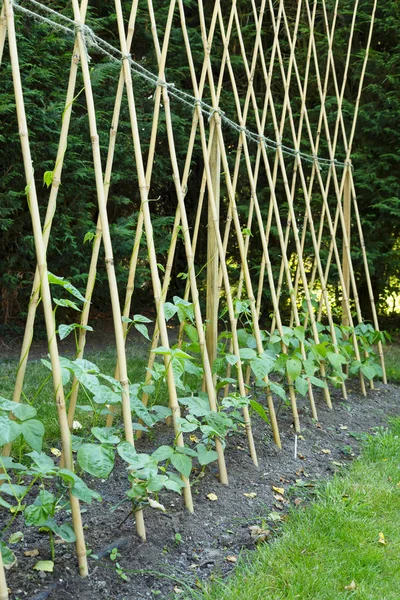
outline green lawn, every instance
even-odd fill
[[[219,582],[198,598],[204,600],[295,600],[337,600],[353,598],[357,600],[399,600],[400,593],[400,418],[393,420],[391,431],[381,431],[368,442],[361,459],[356,461],[345,476],[337,476],[322,488],[317,502],[305,508],[294,510],[281,535],[275,542],[261,546],[258,550],[243,556],[233,576],[225,582]]]

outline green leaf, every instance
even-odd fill
[[[58,474],[62,481],[67,484],[73,495],[82,501],[86,503],[91,504],[92,500],[96,500],[101,501],[102,499],[99,493],[95,491],[90,489],[87,485],[81,478],[71,471],[67,469],[59,469]]]
[[[175,469],[185,477],[189,478],[192,467],[192,460],[188,456],[178,453],[174,453],[171,458],[171,462]]]
[[[266,356],[255,357],[250,363],[251,368],[257,379],[258,380],[263,380],[272,370],[274,366],[274,361],[272,357],[265,355]]]
[[[135,314],[133,318],[133,322],[136,323],[151,323],[152,321],[152,320],[140,314]]]
[[[69,523],[64,523],[60,526],[56,524],[53,529],[54,533],[65,541],[69,543],[75,542],[76,540],[76,536],[74,531],[72,527]]]
[[[161,462],[170,459],[174,453],[174,449],[172,447],[165,445],[163,445],[159,447],[152,453],[152,458],[158,462]]]
[[[35,408],[27,404],[15,403],[16,405],[14,409],[12,411],[15,417],[20,421],[24,421],[28,419],[30,419],[36,416],[37,412]]]
[[[18,543],[24,539],[24,535],[22,531],[17,531],[10,535],[8,542],[10,544],[14,544]]]
[[[53,572],[54,568],[54,562],[50,560],[41,560],[36,563],[33,568],[35,570],[47,572]]]
[[[50,187],[52,184],[54,176],[54,171],[45,171],[43,175],[43,184],[47,186],[48,187]]]
[[[51,457],[47,456],[45,453],[41,452],[34,451],[26,454],[31,457],[34,464],[34,468],[35,472],[38,472],[44,476],[55,471],[55,466],[53,461]]]
[[[165,318],[167,321],[171,319],[178,311],[178,309],[173,303],[167,302],[165,303],[164,303],[163,307]]]
[[[327,388],[327,384],[321,379],[314,376],[311,376],[310,378],[310,382],[314,385],[318,387],[325,388]]]
[[[30,447],[40,453],[42,449],[43,438],[45,430],[43,424],[39,421],[35,419],[29,419],[31,420],[24,421],[21,426],[22,430],[22,434],[25,440]]]
[[[80,312],[81,310],[77,305],[76,303],[68,299],[61,299],[53,298],[53,302],[57,305],[59,306],[72,308],[72,309],[77,311]],[[93,330],[91,327],[88,329]]]
[[[48,271],[48,279],[49,283],[55,285],[59,285],[65,289],[75,297],[81,301],[86,303],[86,300],[82,294],[81,294],[77,288],[76,288],[69,282],[63,278],[55,275]]]
[[[212,450],[207,450],[206,446],[203,444],[198,444],[196,448],[198,457],[199,464],[203,466],[215,461],[218,459],[218,455],[216,451]]]
[[[295,381],[300,374],[302,369],[302,364],[300,360],[296,358],[289,358],[286,363],[286,367],[287,373],[289,377],[292,381]]]
[[[16,558],[12,551],[1,541],[0,542],[0,549],[3,563],[6,568],[9,568],[16,563]]]
[[[369,380],[372,380],[377,375],[375,367],[371,365],[365,365],[365,364],[361,366],[361,371],[364,376]]]
[[[133,445],[126,441],[122,441],[117,447],[118,453],[122,459],[130,464],[136,463],[138,455]]]
[[[4,445],[15,440],[19,436],[21,432],[21,426],[7,416],[0,415],[0,446]]]
[[[284,389],[281,385],[274,382],[270,381],[270,387],[271,391],[283,400],[286,400],[286,394]]]
[[[257,401],[251,398],[249,403],[251,407],[256,413],[268,424],[270,423],[268,415],[264,407]]]
[[[225,360],[232,366],[233,366],[238,362],[238,358],[236,355],[232,354],[226,354],[225,356]]]
[[[85,471],[98,478],[107,478],[114,466],[114,452],[110,447],[98,444],[83,444],[79,449],[77,453],[77,460],[80,467]]]
[[[337,354],[332,352],[328,352],[326,357],[335,370],[340,371],[342,370],[342,365],[347,363],[346,359],[340,354]]]
[[[149,335],[147,327],[144,324],[140,323],[135,323],[135,325],[134,325],[137,331],[139,331],[144,337],[150,341],[151,341]]]
[[[302,377],[298,377],[295,381],[295,387],[299,394],[303,395],[304,396],[307,394],[308,390],[308,381]]]
[[[239,353],[241,360],[251,360],[256,358],[257,356],[257,354],[254,349],[250,348],[241,348],[239,351]]]
[[[3,483],[0,487],[0,492],[14,497],[20,497],[27,491],[28,487],[24,485],[12,484],[7,483]]]
[[[119,437],[113,433],[112,428],[108,427],[92,427],[91,430],[92,434],[102,443],[109,444],[117,444],[121,441]]]

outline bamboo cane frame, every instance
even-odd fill
[[[190,237],[185,205],[180,182],[179,173],[174,142],[171,115],[168,94],[164,87],[163,92],[163,99],[165,110],[170,149],[170,154],[173,170],[173,177],[178,198],[179,210],[180,211],[188,265],[189,277],[199,343],[203,361],[206,387],[209,398],[211,410],[217,411],[215,388],[204,332],[199,302],[199,298],[194,267],[194,256],[192,252],[192,243]],[[257,465],[257,460],[248,413],[245,417],[245,425],[247,432],[250,449],[253,460]],[[216,444],[217,452],[221,452],[220,441],[216,439]],[[161,78],[164,73],[160,73]]]
[[[247,151],[247,147],[242,140],[240,140],[245,154],[247,169],[252,191],[251,194],[251,206],[254,206],[254,196],[256,193],[256,187],[254,177],[250,163],[250,158]],[[269,281],[274,309],[275,313],[277,308],[277,303],[276,299],[275,288],[268,251],[267,245],[263,242],[263,248],[268,266]],[[300,424],[297,409],[297,405],[293,387],[292,381],[288,377],[289,390],[295,427],[296,431],[300,432]],[[228,67],[231,77],[231,82],[236,102],[236,109],[239,117],[239,121],[244,127],[244,121],[242,113],[237,89],[233,72],[231,66],[230,61],[228,61]],[[258,50],[258,44],[260,37],[260,33],[262,22],[262,17],[264,10],[265,2],[263,2],[260,11],[260,17],[257,24],[257,35],[254,54],[256,59]],[[247,236],[244,247],[245,264],[247,264],[247,254],[249,237]],[[245,55],[243,57],[249,81],[251,81],[251,71],[249,71],[247,61]],[[278,325],[279,333],[283,336],[282,324],[278,311]],[[245,268],[242,263],[241,274],[241,279]],[[250,84],[248,89],[250,98],[252,87]],[[237,20],[237,29],[240,37],[240,28]],[[284,352],[288,351],[283,343],[282,348]],[[237,10],[234,15],[237,17]],[[250,210],[248,223],[250,219]],[[234,187],[231,191],[234,192]]]
[[[281,337],[283,336],[282,324],[279,311],[278,296],[275,287],[271,264],[268,253],[267,247],[270,228],[270,223],[267,223],[263,257],[262,261],[267,267],[268,278],[273,300],[274,316],[278,325],[278,331]],[[237,21],[237,28],[242,51],[243,60],[248,74],[248,79],[251,80],[251,71],[249,71],[243,41],[240,30],[239,24]],[[298,416],[296,419],[296,402],[293,387],[289,379],[289,392],[291,397],[292,407],[294,404],[294,415],[296,431],[299,431],[299,427]],[[317,420],[317,416],[312,387],[308,379],[308,391],[313,417]],[[296,305],[292,298],[293,309],[296,316],[296,325],[300,324]],[[255,111],[255,115],[257,105],[254,93],[251,86],[249,86]],[[254,199],[252,195],[249,212],[249,216],[248,227],[249,225],[254,203]],[[297,29],[299,24],[300,10],[301,4],[299,2],[295,28]],[[259,35],[261,28],[261,9],[258,21],[258,37],[261,45],[261,39]],[[292,289],[291,278],[288,268],[286,272],[288,280],[289,289]],[[306,357],[304,346],[301,342],[301,352],[304,360]],[[255,49],[255,57],[256,59],[259,51],[258,39]],[[246,260],[250,238],[246,238]],[[266,95],[266,99],[263,114],[266,114],[268,95]],[[276,179],[275,166],[274,168],[273,179],[275,189]],[[258,291],[257,306],[257,313],[259,316],[259,304],[258,300],[260,293]],[[286,102],[284,108],[282,115],[282,128],[286,107]],[[282,343],[283,352],[287,353],[287,347]],[[260,130],[263,131],[265,120],[260,126]],[[253,2],[253,11],[256,19],[256,12]],[[259,161],[259,152],[257,152],[257,161]],[[256,185],[256,178],[254,178],[254,185]],[[271,325],[271,332],[274,329]],[[238,106],[240,111],[240,104]]]
[[[201,85],[208,77],[212,98],[212,105],[216,109],[211,119],[210,130],[207,137],[203,115],[199,101],[195,109],[191,133],[191,154],[193,150],[195,136],[199,130],[205,167],[203,181],[199,196],[198,210],[196,219],[197,235],[202,207],[202,200],[207,189],[209,198],[210,222],[215,228],[215,240],[210,237],[214,244],[214,250],[210,255],[218,254],[221,274],[227,296],[228,309],[231,321],[232,341],[235,354],[239,357],[239,346],[236,332],[237,318],[234,313],[231,286],[227,270],[223,268],[227,251],[230,224],[233,220],[238,245],[243,266],[239,282],[240,295],[243,285],[245,285],[251,302],[251,309],[257,343],[257,349],[260,353],[263,349],[259,326],[260,302],[255,300],[247,259],[250,239],[244,240],[235,202],[235,193],[238,179],[240,158],[243,152],[245,158],[247,174],[251,189],[251,213],[249,210],[248,225],[252,223],[254,209],[261,233],[260,235],[263,247],[263,261],[266,265],[273,297],[274,317],[279,331],[282,327],[279,306],[279,293],[284,273],[286,274],[289,288],[294,289],[287,260],[287,250],[291,230],[295,239],[298,261],[298,269],[296,275],[296,286],[300,278],[303,283],[315,342],[318,338],[315,334],[315,315],[310,300],[310,293],[317,273],[322,289],[319,312],[325,304],[331,331],[332,338],[335,345],[335,333],[326,286],[328,282],[330,264],[334,254],[343,292],[343,317],[352,327],[349,299],[351,283],[358,321],[363,322],[360,308],[350,250],[350,219],[349,212],[353,201],[359,236],[362,241],[363,255],[369,288],[370,297],[375,317],[376,313],[368,267],[366,252],[358,210],[353,178],[351,169],[347,166],[340,181],[334,160],[339,128],[341,128],[346,151],[347,162],[349,162],[355,130],[362,85],[364,79],[376,5],[375,0],[365,58],[363,65],[353,120],[349,139],[347,139],[341,104],[343,97],[344,83],[339,94],[332,50],[334,26],[329,30],[327,23],[329,50],[325,78],[324,90],[322,90],[320,74],[317,65],[316,70],[321,96],[324,100],[321,104],[320,121],[325,131],[328,148],[332,163],[329,171],[327,181],[323,181],[316,160],[313,166],[311,183],[307,181],[299,149],[304,118],[313,151],[316,155],[320,138],[320,130],[314,142],[306,107],[307,83],[301,85],[295,53],[301,3],[299,3],[294,32],[290,34],[286,13],[282,2],[279,6],[280,13],[284,20],[290,47],[289,68],[285,70],[278,38],[279,28],[273,14],[274,10],[271,0],[270,5],[273,25],[275,30],[274,43],[277,52],[281,75],[285,90],[285,97],[279,126],[274,100],[268,79],[260,34],[265,4],[265,0],[258,14],[253,0],[252,4],[257,33],[251,69],[247,60],[240,31],[236,1],[232,3],[230,27],[235,19],[241,45],[245,68],[249,78],[249,84],[246,96],[245,107],[242,111],[234,73],[230,62],[228,46],[225,35],[221,6],[213,9],[220,22],[221,35],[224,41],[223,70],[221,67],[218,85],[215,86],[209,55],[206,46],[207,40],[203,2],[199,2],[199,10],[205,57],[199,86],[196,77],[185,20],[185,12],[182,0],[178,0],[183,32],[194,92],[197,98],[201,98]],[[184,239],[188,265],[189,279],[188,293],[191,292],[196,313],[196,327],[203,332],[202,317],[199,310],[198,293],[194,268],[195,240],[190,237],[184,201],[185,189],[188,179],[188,167],[190,159],[186,161],[182,181],[178,170],[169,102],[168,89],[163,85],[157,86],[155,106],[159,109],[161,94],[166,111],[168,140],[174,180],[177,192],[178,202],[167,264],[167,272],[162,288],[154,262],[156,256],[152,232],[151,217],[148,205],[148,196],[155,148],[152,141],[148,160],[146,174],[142,163],[140,178],[141,208],[132,257],[131,267],[126,292],[124,311],[129,315],[137,261],[134,257],[138,250],[142,233],[141,228],[144,224],[150,255],[150,263],[157,307],[157,325],[164,345],[168,346],[168,338],[162,306],[168,287],[177,238],[176,234],[181,222],[184,232]],[[85,44],[82,39],[80,24],[82,16],[82,6],[79,10],[78,0],[73,0],[75,20],[78,26],[77,40],[82,57],[82,63],[91,129],[96,177],[96,185],[103,225],[106,223],[105,239],[106,260],[113,306],[114,322],[118,323],[119,307],[115,299],[116,291],[115,276],[113,272],[111,240],[106,219],[106,205],[112,166],[111,157],[110,176],[103,179],[98,142],[93,101],[85,51]],[[235,166],[233,176],[230,172],[219,112],[219,92],[226,63],[234,91],[237,112],[242,130],[239,134]],[[270,231],[270,225],[265,230],[257,194],[257,185],[261,158],[262,158],[271,192],[271,221],[273,214],[278,225],[280,243],[284,253],[281,268],[282,276],[276,288],[271,269],[268,246]],[[272,169],[264,144],[260,144],[257,150],[256,168],[252,164],[247,140],[244,130],[251,98],[254,108],[259,136],[264,130],[268,106],[271,113],[278,147]],[[43,231],[31,204],[32,217],[38,261],[37,273],[42,280],[43,297],[52,363],[58,360],[57,342],[55,340],[55,332],[50,336],[50,327],[47,323],[51,309],[51,300],[47,278],[45,283],[43,278],[46,274],[45,256],[47,243],[45,239],[46,233],[50,234],[51,221],[54,211],[50,218],[50,226],[47,217]],[[304,192],[306,211],[305,221],[312,236],[313,246],[316,256],[313,274],[309,283],[306,273],[303,259],[305,232],[305,227],[300,241],[294,208],[296,179],[299,176]],[[219,229],[219,222],[216,187],[216,182],[219,177],[214,169],[212,156],[217,150],[220,154],[225,173],[225,180],[229,198],[229,216],[223,241]],[[128,439],[130,435],[127,414],[127,383],[125,348],[126,324],[116,327],[117,346],[119,357],[118,371],[124,387],[123,402],[125,433]],[[134,146],[136,157],[140,154],[140,137],[137,127],[131,74],[128,61],[124,59],[121,71],[122,91],[125,77],[128,96]],[[287,112],[297,155],[295,161],[291,186],[288,181],[286,168],[289,161],[284,155],[280,143]],[[333,75],[338,103],[338,113],[333,140],[331,139],[326,111],[325,102],[328,78],[330,68]],[[260,55],[267,86],[264,107],[261,120],[257,111],[257,102],[251,79],[251,74]],[[282,228],[276,192],[278,168],[283,175],[285,192],[289,207],[289,221],[284,237]],[[297,78],[302,104],[300,125],[296,129],[290,104],[289,91],[293,70]],[[323,201],[323,215],[317,237],[311,209],[311,199],[314,182],[319,186]],[[323,269],[319,253],[325,222],[328,222],[331,243],[328,265]],[[36,192],[32,190],[33,176],[28,174],[29,142],[24,130],[20,127],[28,188],[31,200],[33,195],[37,206]],[[207,390],[211,396],[215,395],[207,349],[204,345],[203,337],[199,335],[207,381]],[[117,0],[116,7],[122,52],[126,55],[129,45],[126,41],[122,15],[121,2]],[[168,39],[164,38],[163,54],[158,51],[159,77],[163,79],[166,56],[168,49]],[[328,202],[328,195],[331,181],[335,192],[337,203],[335,218],[332,219]],[[61,172],[64,152],[60,137],[59,151],[61,155],[60,164],[57,158],[53,182],[55,196],[56,196],[60,178],[56,176],[59,163]],[[335,237],[340,222],[343,233],[343,250],[341,259]],[[5,28],[0,17],[0,59],[4,48]],[[317,59],[313,25],[310,29],[310,41],[313,48],[314,59],[317,64]],[[158,114],[153,118],[152,139],[155,143],[158,126]],[[292,299],[292,319],[299,324],[296,303]],[[24,118],[22,88],[15,91],[16,97],[22,99],[22,108],[17,107]],[[240,390],[245,389],[239,360],[238,374]],[[149,2],[153,16],[152,26],[154,39],[158,41],[151,2]],[[172,406],[180,408],[175,393],[172,389]],[[292,397],[292,405],[297,401],[292,394],[293,388],[289,380],[289,387]],[[171,370],[166,361],[169,383],[171,383]],[[353,345],[357,356],[358,344],[354,335]],[[101,242],[103,226],[98,231],[99,246]],[[175,0],[171,0],[171,16],[175,7]],[[17,55],[12,60],[13,71],[15,71],[15,63],[18,59]],[[310,20],[309,0],[306,0],[307,12]],[[312,19],[314,20],[316,3],[314,2]],[[218,304],[218,300],[214,298],[214,312]],[[10,6],[10,0],[5,0],[4,6]],[[349,60],[351,48],[350,41],[347,60]],[[38,227],[42,231],[38,242]],[[306,64],[308,69],[310,61],[310,53]],[[44,293],[48,294],[48,300],[44,300]],[[27,353],[23,353],[23,360],[27,359]],[[136,158],[136,163],[140,165],[141,159]],[[176,434],[180,435],[179,428],[175,428]],[[381,361],[383,358],[382,349],[380,344]],[[326,22],[326,6],[323,2]],[[56,377],[54,366],[52,377]],[[14,86],[17,78],[14,72]],[[50,196],[48,211],[51,205],[51,196]],[[141,218],[143,224],[138,227]],[[30,341],[26,351],[29,352]],[[361,386],[364,380],[361,375]],[[34,290],[40,287],[34,285]],[[71,67],[70,84],[72,75]],[[272,402],[272,396],[268,399]]]
[[[198,295],[197,289],[194,289],[195,283],[194,271],[190,273],[193,266],[194,253],[190,256],[194,244],[190,244],[190,239],[188,236],[188,228],[185,208],[183,202],[183,196],[181,190],[185,188],[186,184],[181,185],[176,185],[176,187],[179,203],[179,210],[183,215],[186,225],[183,222],[183,231],[186,238],[186,248],[190,248],[189,253],[190,257],[188,261],[190,278],[189,279],[189,284],[192,291],[193,301],[196,317],[196,322],[200,343],[200,347],[204,349],[204,335],[198,301],[196,299]],[[246,431],[249,445],[250,452],[253,462],[258,465],[248,410],[245,406],[243,410]],[[215,395],[214,383],[210,367],[210,362],[203,350],[203,361],[207,385],[206,385],[208,393],[211,398]],[[164,104],[168,120],[170,121],[170,113],[168,96],[164,89]],[[171,144],[171,160],[175,163],[175,149]],[[176,164],[174,178],[176,183],[179,183],[179,176]],[[168,129],[171,142],[173,142],[172,123]],[[201,194],[199,203],[198,218],[200,213],[203,195]],[[241,382],[240,386],[239,384],[241,395],[245,395],[245,390]],[[210,403],[212,410],[216,410],[216,404],[214,399]],[[192,144],[188,156],[189,160],[193,148]],[[196,232],[198,229],[198,225],[199,219],[196,219]],[[185,165],[184,176],[188,172]],[[219,440],[216,440],[217,450],[219,445]],[[154,363],[150,358],[149,365]],[[152,29],[155,33],[156,29],[154,25]],[[153,346],[157,343],[153,338]],[[195,119],[192,124],[197,126]],[[191,141],[194,143],[194,139],[191,135]],[[160,79],[164,74],[160,73]],[[171,251],[169,254],[169,261],[171,256]],[[214,8],[214,15],[217,13]],[[204,79],[200,84],[204,84]],[[188,159],[185,164],[188,165]],[[150,368],[148,366],[148,374]],[[210,138],[210,144],[212,143]]]
[[[9,46],[17,114],[26,181],[28,192],[28,204],[31,215],[37,261],[41,279],[42,300],[43,304],[53,377],[53,384],[60,427],[62,446],[65,458],[66,467],[73,472],[72,448],[70,432],[68,426],[58,349],[52,309],[52,302],[47,274],[46,257],[46,250],[43,240],[41,224],[32,164],[24,102],[20,72],[12,5],[9,0],[4,0],[5,11],[7,23]],[[89,574],[79,501],[70,490],[69,495],[74,530],[76,537],[76,550],[78,559],[80,576],[85,577]]]

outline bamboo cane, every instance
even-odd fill
[[[0,600],[8,600],[9,597],[7,583],[6,584],[5,572],[3,564],[2,554],[0,550]]]
[[[28,204],[31,216],[37,262],[40,273],[42,297],[52,369],[54,391],[60,426],[61,437],[66,467],[73,472],[72,450],[70,432],[68,426],[61,372],[52,307],[50,288],[47,275],[46,256],[46,250],[44,245],[31,156],[20,72],[12,6],[9,0],[4,0],[7,21],[7,25],[16,107],[27,188]],[[88,569],[86,552],[79,501],[70,491],[69,495],[74,529],[76,537],[76,548],[80,574],[84,577],[88,575]]]
[[[81,62],[85,91],[92,145],[97,197],[102,229],[105,258],[112,308],[120,378],[122,389],[122,406],[125,437],[128,442],[134,445],[130,403],[129,396],[129,384],[126,365],[126,359],[120,307],[111,240],[109,228],[104,189],[99,140],[97,132],[96,116],[86,50],[81,31],[81,24],[78,0],[72,0],[72,4],[77,31],[77,35],[81,56]],[[135,513],[136,527],[139,536],[145,541],[146,537],[142,510]]]
[[[2,8],[0,14],[0,65],[1,65],[3,54],[6,36],[7,27],[6,26],[6,19],[4,10],[4,5],[3,3]]]
[[[50,194],[43,230],[43,239],[46,250],[50,236],[52,223],[56,208],[56,204],[59,186],[61,181],[63,162],[67,144],[67,138],[69,127],[75,90],[76,78],[79,60],[79,50],[75,42],[71,63],[69,80],[56,159]],[[40,300],[40,276],[38,268],[36,268],[28,309],[23,341],[21,349],[13,395],[13,401],[19,402],[21,397],[30,347],[32,342],[37,307]],[[87,0],[83,0],[81,4],[81,9],[82,19],[85,19],[87,4]],[[7,444],[3,449],[3,456],[9,456],[11,450],[12,444]]]
[[[215,227],[219,227],[220,207],[220,154],[216,136],[212,144],[210,156],[210,168],[213,185],[213,190],[217,222],[213,221],[213,211],[210,202],[208,208],[207,251],[207,283],[206,306],[206,339],[207,351],[209,356],[210,364],[213,365],[217,355],[218,321],[218,306],[219,302],[218,283],[218,251],[216,239]],[[214,386],[216,381],[216,376],[214,376]]]

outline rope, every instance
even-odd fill
[[[128,60],[132,72],[148,82],[155,87],[160,86],[165,87],[169,94],[183,104],[193,109],[199,108],[209,121],[218,113],[223,124],[239,134],[244,134],[248,140],[257,144],[262,143],[268,149],[276,151],[280,150],[282,153],[303,161],[317,164],[320,168],[333,166],[343,168],[352,167],[351,162],[341,162],[336,159],[323,158],[316,155],[310,155],[276,141],[261,134],[256,133],[230,119],[220,108],[213,107],[202,100],[176,87],[174,83],[170,83],[160,78],[137,62],[133,60],[130,54],[125,55],[118,49],[101,38],[88,26],[77,22],[35,0],[24,0],[48,16],[45,16],[20,4],[15,0],[10,0],[15,10],[27,16],[45,24],[66,34],[75,37],[76,33],[80,31],[89,61],[89,50],[93,49],[107,57],[113,62],[120,63],[124,60]]]

